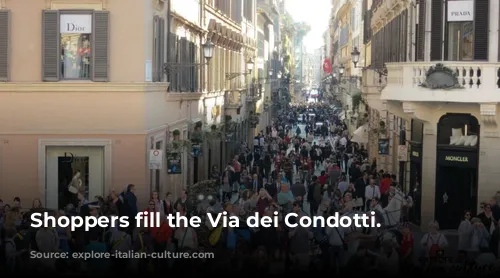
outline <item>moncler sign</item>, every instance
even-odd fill
[[[92,33],[92,15],[86,14],[62,14],[60,17],[60,33],[75,34],[88,34]]]
[[[447,22],[453,22],[474,21],[474,0],[448,0],[447,3]]]

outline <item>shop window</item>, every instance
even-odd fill
[[[452,61],[473,60],[474,58],[474,35],[473,22],[448,22],[448,60]]]
[[[109,11],[95,11],[91,12],[83,11],[70,11],[44,10],[42,18],[42,75],[44,81],[77,80],[109,81],[108,80]]]
[[[470,115],[460,114],[447,114],[441,118],[438,124],[438,145],[442,146],[457,147],[472,147],[474,148],[478,146],[479,134],[479,129],[480,127],[476,118]]]

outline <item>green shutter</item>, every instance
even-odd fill
[[[10,10],[2,9],[0,12],[0,80],[5,82],[9,80],[10,44]]]
[[[109,81],[109,76],[108,72],[109,66],[109,11],[93,11],[93,37],[92,41],[93,45],[92,49],[93,53],[92,68],[93,66],[92,76],[92,80],[98,82],[105,82]]]
[[[44,10],[42,14],[42,81],[59,81],[60,77],[60,58],[61,54],[60,47],[59,10]]]

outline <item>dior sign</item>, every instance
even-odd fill
[[[60,33],[65,34],[88,34],[92,33],[92,15],[88,14],[61,14],[60,17]]]
[[[450,22],[474,21],[474,0],[459,0],[457,1],[447,1],[447,21]]]

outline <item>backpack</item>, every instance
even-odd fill
[[[433,241],[430,235],[428,235],[427,243],[432,240],[432,243],[429,250],[429,257],[437,257],[438,253],[440,250],[439,242],[441,235],[440,233],[435,243],[434,241]]]

